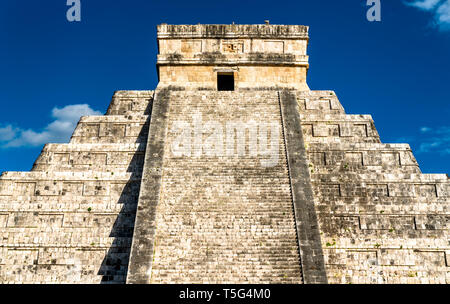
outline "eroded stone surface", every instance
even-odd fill
[[[160,82],[155,91],[115,91],[106,116],[82,117],[69,144],[47,144],[30,172],[4,172],[0,178],[0,282],[6,283],[176,283],[449,283],[449,222],[450,182],[447,175],[422,173],[408,144],[382,144],[371,115],[347,115],[334,91],[310,91],[306,83],[308,28],[303,26],[271,25],[162,25],[157,28],[161,51],[157,60]],[[229,122],[274,122],[279,131],[278,158],[273,166],[263,167],[260,156],[247,154],[238,157],[210,154],[175,155],[172,148],[178,134],[170,133],[176,121],[192,123],[195,116],[200,114],[203,122],[212,121],[224,126]],[[220,72],[233,75],[236,90],[232,92],[217,92],[217,76]]]

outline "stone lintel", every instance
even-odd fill
[[[187,38],[265,38],[288,39],[308,39],[308,33],[309,27],[301,25],[243,25],[233,24],[229,25],[221,24],[212,24],[206,25],[202,24],[192,25],[176,25],[162,24],[157,26],[157,35],[158,39]]]
[[[219,53],[203,53],[198,56],[193,58],[186,57],[180,54],[162,54],[158,55],[157,62],[157,66],[166,65],[251,65],[258,66],[256,65],[273,66],[309,66],[309,59],[307,55],[278,54],[274,53],[273,54],[267,53],[257,53],[243,54],[230,59],[230,55],[226,57]]]

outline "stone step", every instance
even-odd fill
[[[352,266],[351,270],[344,266],[338,265],[327,265],[327,272],[335,274],[329,277],[329,284],[348,284],[353,282],[357,282],[360,284],[450,284],[450,279],[446,279],[447,274],[445,270],[438,271],[408,266],[394,267],[396,266],[370,266],[366,264],[362,266],[358,265]]]
[[[72,136],[70,143],[118,143],[122,144],[145,143],[147,139],[149,119],[149,116],[145,115],[136,115],[132,116],[89,116],[81,118]]]
[[[423,197],[437,202],[437,198],[448,198],[450,195],[450,183],[437,180],[412,179],[384,181],[380,179],[367,179],[363,181],[357,179],[344,181],[323,180],[319,183],[316,179],[312,182],[317,195],[330,198],[333,197],[375,197],[380,198],[393,197],[416,198]],[[416,201],[410,201],[411,204]]]
[[[299,108],[301,115],[309,115],[314,114],[318,115],[325,114],[332,114],[334,115],[345,114],[344,108],[342,106],[334,92],[330,91],[307,91],[303,92],[297,92],[297,100]]]
[[[406,212],[400,216],[395,212],[391,213],[388,211],[369,214],[344,212],[334,212],[332,215],[325,213],[319,212],[320,224],[324,232],[339,231],[345,234],[346,231],[362,233],[362,230],[387,230],[389,233],[389,237],[403,237],[420,230],[429,230],[430,232],[423,235],[446,233],[450,230],[450,212],[444,213],[445,212],[438,213],[424,212],[424,210],[417,210],[417,213],[410,213]]]
[[[51,247],[56,246],[89,247],[94,249],[98,247],[111,247],[113,243],[118,247],[131,247],[131,237],[127,236],[123,237],[109,236],[111,230],[98,228],[60,228],[53,231],[40,231],[36,229],[30,228],[25,229],[23,228],[12,229],[8,228],[1,228],[0,230],[2,237],[0,240],[0,246],[28,247],[33,246],[47,246]]]
[[[132,173],[124,172],[120,172],[112,174],[109,172],[20,172],[16,172],[12,171],[10,172],[3,172],[0,176],[0,181],[18,181],[41,180],[106,180],[110,181],[117,180],[128,180],[132,179],[133,175]]]
[[[81,210],[62,213],[54,211],[23,211],[21,210],[15,211],[10,210],[9,213],[0,213],[1,220],[0,227],[9,229],[9,231],[14,231],[15,228],[32,228],[41,231],[54,231],[60,228],[107,228],[110,232],[114,225],[114,232],[128,228],[134,228],[134,213],[130,212],[99,212],[99,210],[89,212],[86,210]]]
[[[366,170],[379,172],[393,170],[399,173],[421,173],[420,169],[409,145],[405,144],[358,143],[342,143],[338,144],[334,143],[310,143],[307,147],[308,157],[311,169],[315,173],[327,174],[327,172],[332,173],[354,171],[362,171]]]
[[[135,212],[137,204],[137,195],[131,195],[109,196],[83,196],[79,195],[69,196],[38,196],[32,195],[26,196],[22,195],[13,197],[14,196],[4,196],[0,195],[0,212],[5,213],[20,211],[26,212],[30,211],[49,212],[72,212],[85,211],[90,208],[93,212],[117,213],[122,212],[128,213]]]
[[[342,197],[343,196],[334,196],[330,194],[326,194],[316,188],[316,195],[322,198],[316,202],[316,207],[319,213],[326,213],[342,215],[348,213],[351,219],[356,214],[397,214],[401,215],[430,214],[446,214],[450,213],[450,206],[448,202],[448,197],[391,197],[384,195],[366,195]]]
[[[107,212],[116,212],[122,209],[128,212],[134,212],[136,207],[140,184],[140,178],[128,173],[121,173],[79,172],[74,173],[58,172],[5,172],[0,179],[0,209],[6,212],[19,211],[54,211],[67,212],[90,209],[94,212],[102,211]]]
[[[323,248],[336,249],[344,248],[357,250],[360,249],[369,249],[373,250],[384,249],[408,249],[437,251],[438,247],[440,252],[444,252],[450,249],[448,242],[445,238],[445,235],[449,233],[444,234],[440,231],[418,230],[411,233],[414,237],[408,237],[406,233],[401,236],[397,237],[388,230],[360,230],[355,240],[353,235],[342,235],[342,237],[337,238],[329,232],[323,234],[322,237]]]
[[[321,117],[315,117],[311,114],[306,117],[301,117],[303,133],[307,144],[314,143],[328,143],[332,144],[361,142],[374,143],[380,143],[380,139],[372,119],[369,115],[324,115]]]
[[[145,148],[143,144],[47,144],[44,148],[40,155],[34,164],[32,171],[55,172],[64,172],[68,171],[73,172],[87,171],[94,172],[132,172],[139,175],[142,171]]]
[[[116,91],[113,96],[110,104],[107,111],[106,115],[135,115],[139,114],[144,115],[150,115],[153,99],[154,91]]]
[[[325,182],[334,182],[339,181],[343,182],[352,181],[361,181],[365,182],[371,180],[381,182],[406,182],[408,181],[412,183],[430,183],[449,184],[450,180],[446,174],[430,174],[404,173],[398,172],[390,173],[380,172],[376,173],[372,172],[366,173],[354,173],[350,172],[344,175],[326,174],[312,174],[313,181],[318,180]]]
[[[61,282],[73,282],[77,284],[98,284],[103,283],[103,277],[95,274],[94,270],[88,271],[94,273],[90,275],[86,275],[87,271],[83,272],[75,268],[73,271],[67,270],[67,266],[49,266],[45,265],[40,267],[34,266],[24,267],[0,266],[0,280],[6,284],[17,284],[17,282],[21,282],[23,284],[61,284]],[[113,284],[123,283],[126,279],[119,276],[113,276]]]
[[[58,197],[65,196],[71,198],[75,196],[95,197],[96,196],[120,197],[120,196],[133,194],[132,192],[137,190],[141,179],[130,173],[78,172],[4,172],[0,179],[0,197],[11,197],[12,200],[18,196],[26,197],[29,196],[54,196]]]
[[[356,151],[373,151],[377,152],[392,151],[411,151],[411,148],[409,144],[385,143],[367,143],[363,142],[341,143],[335,143],[332,142],[328,143],[309,143],[307,146],[307,152],[334,151],[345,151],[349,150]]]
[[[154,257],[151,269],[151,282],[212,282],[279,282],[301,282],[301,272],[289,177],[281,123],[280,101],[277,91],[244,91],[226,92],[181,90],[169,92],[168,101],[168,133],[165,140],[162,179],[162,191],[156,212]],[[242,155],[210,157],[201,152],[198,156],[177,156],[172,153],[172,144],[177,135],[170,132],[173,122],[183,121],[193,125],[195,115],[199,115],[204,123],[210,121],[218,123],[225,129],[229,122],[255,122],[276,124],[280,133],[276,146],[277,160],[272,167],[264,167],[259,156]],[[233,270],[239,270],[235,275]]]

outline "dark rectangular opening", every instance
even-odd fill
[[[217,78],[217,85],[218,91],[234,91],[234,74],[232,73],[218,73]]]

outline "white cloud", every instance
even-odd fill
[[[432,25],[437,28],[444,31],[446,30],[450,30],[450,0],[416,0],[412,1],[403,2],[407,5],[429,12],[433,14],[433,18]]]
[[[437,22],[441,27],[443,29],[450,30],[450,0],[448,0],[440,6],[437,10],[437,14],[436,19],[437,17]]]
[[[442,0],[418,0],[411,2],[407,2],[408,5],[412,6],[425,10],[431,10],[437,6],[437,4]]]
[[[423,127],[420,129],[421,133],[426,133],[431,131],[432,129],[428,127]]]
[[[7,126],[0,128],[0,142],[10,141],[11,140],[16,136],[17,130],[10,125],[7,125]]]
[[[0,142],[3,142],[2,148],[21,147],[30,147],[39,146],[48,143],[59,143],[68,142],[81,116],[96,115],[101,115],[101,113],[90,108],[90,106],[86,104],[79,104],[75,105],[71,105],[60,108],[55,107],[52,111],[52,117],[56,119],[49,124],[41,131],[37,131],[30,129],[27,130],[19,128],[14,128],[10,125],[0,129]]]
[[[425,127],[426,132],[422,132],[424,128],[420,128],[422,133],[427,135],[427,137],[421,139],[419,148],[418,153],[437,152],[441,154],[450,154],[450,127],[446,126],[445,127],[433,128],[429,128]]]

